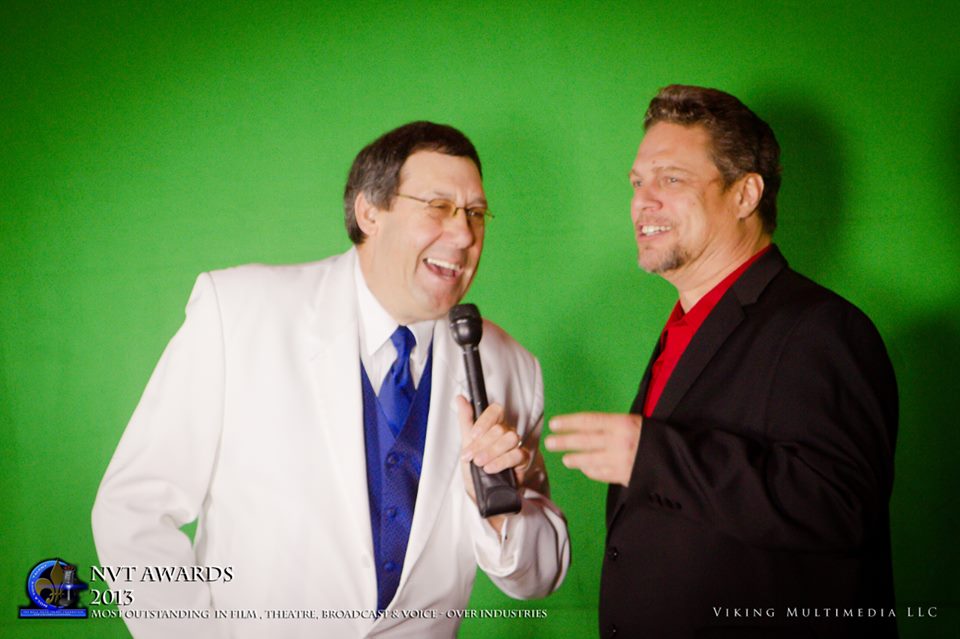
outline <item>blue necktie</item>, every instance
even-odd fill
[[[406,421],[416,392],[410,367],[410,354],[416,343],[415,337],[407,327],[400,325],[394,332],[390,338],[397,351],[397,357],[383,380],[378,398],[382,409],[394,436],[398,436]]]

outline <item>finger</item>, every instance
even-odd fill
[[[526,450],[522,448],[515,448],[502,455],[498,456],[482,466],[483,470],[489,474],[493,474],[508,469],[524,468],[529,463],[530,455]]]
[[[495,403],[489,405],[476,420],[471,430],[471,439],[476,439],[480,437],[495,425],[503,421],[504,410],[502,405]]]
[[[456,402],[458,421],[460,427],[462,443],[462,449],[466,448],[473,439],[470,433],[474,423],[473,416],[473,408],[467,399],[461,395],[456,396]]]
[[[511,426],[499,423],[491,426],[477,438],[472,441],[465,451],[478,465],[482,465],[494,457],[520,444],[520,438]],[[487,453],[482,460],[477,461],[476,457],[483,452]]]
[[[588,467],[595,468],[601,465],[597,454],[593,453],[578,453],[569,453],[562,456],[562,463],[568,468],[572,469],[583,470]]]
[[[591,451],[605,449],[608,440],[605,435],[594,433],[582,434],[577,431],[571,434],[559,435],[550,435],[545,438],[544,445],[548,451]]]
[[[480,440],[474,443],[480,446],[476,451],[473,457],[474,462],[479,466],[483,466],[489,463],[496,458],[509,452],[517,450],[520,444],[520,439],[517,433],[512,430],[501,430],[506,428],[501,426],[490,429]],[[497,435],[498,431],[502,434]]]
[[[471,427],[465,444],[462,448],[462,457],[465,462],[474,458],[477,453],[485,448],[506,432],[513,429],[502,423],[504,408],[498,404],[491,404],[481,415]]]
[[[567,468],[578,470],[591,479],[598,481],[610,482],[613,475],[612,469],[605,459],[599,455],[588,453],[572,453],[563,456],[562,461]]]
[[[562,461],[566,467],[579,470],[588,477],[595,480],[627,486],[630,482],[635,460],[632,453],[628,455],[618,454],[612,454],[608,451],[585,453],[581,452],[564,455]]]
[[[582,413],[569,414],[556,416],[551,419],[549,423],[550,430],[554,432],[587,431],[598,431],[607,429],[611,423],[617,420],[621,416],[613,414],[590,412],[580,412]]]

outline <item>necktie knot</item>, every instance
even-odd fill
[[[410,330],[404,326],[398,326],[390,338],[397,352],[397,357],[384,379],[378,398],[389,426],[394,436],[398,436],[406,421],[416,392],[410,367],[410,354],[416,343],[416,339]]]
[[[399,325],[390,338],[397,351],[397,361],[401,362],[409,358],[412,351],[416,344],[416,338],[407,326]]]

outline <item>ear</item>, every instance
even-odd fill
[[[375,236],[379,227],[378,222],[378,214],[381,210],[375,206],[366,198],[365,194],[361,191],[355,198],[354,207],[354,212],[357,223],[359,227],[367,237]]]
[[[753,173],[748,173],[740,179],[739,183],[736,190],[737,218],[743,220],[749,217],[758,209],[764,188],[763,178],[759,174]]]

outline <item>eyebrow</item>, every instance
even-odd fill
[[[667,172],[681,172],[687,174],[694,174],[693,171],[677,165],[668,165],[664,166],[658,166],[652,171],[656,173]],[[627,177],[642,177],[632,167]]]
[[[450,201],[456,204],[455,197],[447,193],[434,190],[426,191],[425,199],[442,199]],[[485,197],[478,198],[480,199],[470,201],[465,205],[469,208],[474,207],[488,207],[488,203]]]

